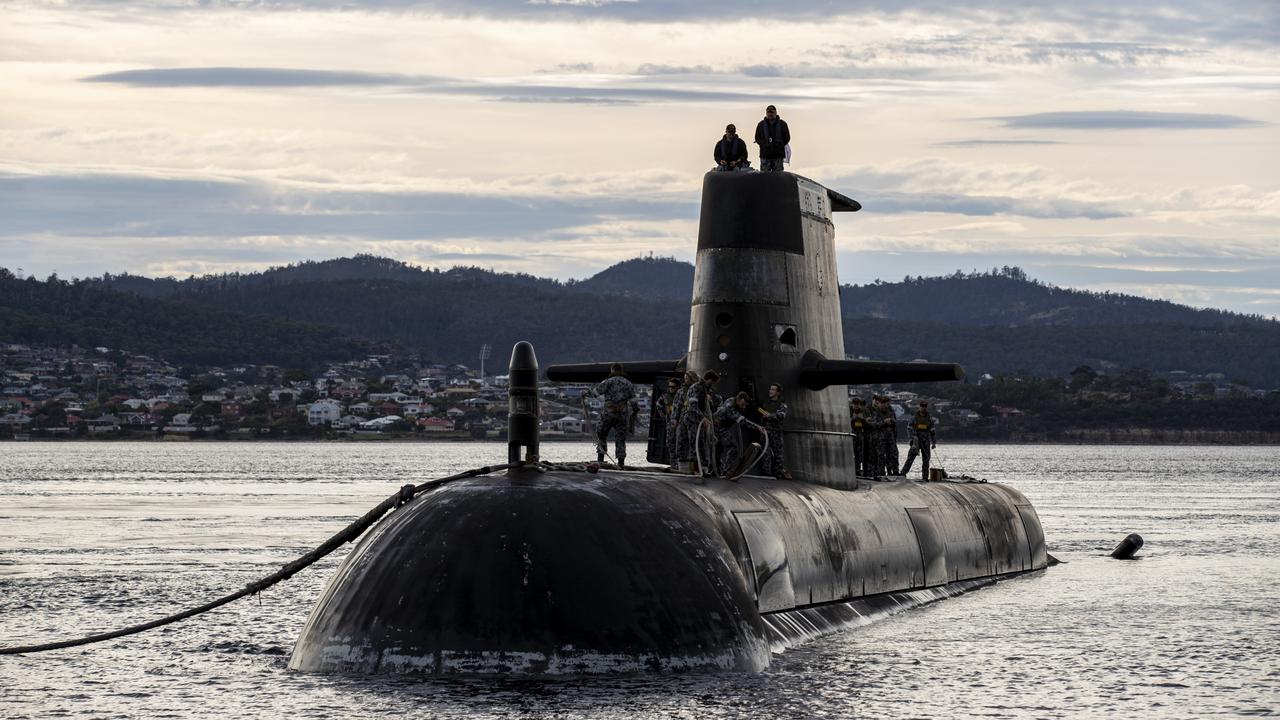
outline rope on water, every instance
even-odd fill
[[[427,481],[417,485],[405,485],[395,494],[387,498],[351,524],[312,551],[288,563],[271,575],[250,583],[240,590],[207,603],[160,619],[114,631],[80,638],[26,646],[0,647],[0,656],[32,653],[91,644],[138,633],[201,614],[246,596],[255,594],[285,580],[328,555],[341,546],[356,539],[388,512],[407,503],[424,490],[457,480],[483,475],[520,466],[525,463],[517,462],[471,469],[457,474]]]

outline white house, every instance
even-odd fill
[[[191,413],[179,413],[174,415],[169,424],[164,427],[165,432],[176,433],[190,433],[199,429],[191,424]]]
[[[342,404],[332,399],[324,399],[311,404],[308,408],[307,412],[308,424],[313,426],[324,425],[331,425],[342,417]]]
[[[584,424],[582,418],[571,415],[567,415],[547,423],[550,429],[557,430],[567,433],[582,433]]]
[[[388,415],[364,422],[360,423],[359,428],[367,430],[382,430],[402,420],[401,416],[393,415]]]

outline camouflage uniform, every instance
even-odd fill
[[[934,431],[934,422],[927,410],[918,410],[909,426],[910,446],[905,463],[902,468],[902,474],[907,476],[917,454],[921,455],[922,468],[922,480],[928,480],[930,466],[931,450],[936,444],[936,437]]]
[[[883,413],[885,422],[881,439],[883,456],[885,467],[885,475],[899,475],[899,452],[897,440],[896,416],[891,406],[886,402]]]
[[[868,409],[866,415],[868,425],[866,442],[869,453],[864,460],[867,477],[877,477],[885,474],[886,461],[882,439],[885,435],[884,424],[885,417],[878,402],[872,404]]]
[[[726,475],[734,469],[742,456],[746,440],[743,436],[742,423],[747,419],[737,406],[735,397],[724,399],[713,416],[718,452],[718,471],[720,475]]]
[[[788,411],[788,405],[780,398],[776,400],[769,399],[762,408],[770,414],[766,417],[762,417],[761,423],[766,431],[768,443],[768,450],[761,461],[761,468],[763,472],[779,479],[783,478],[785,473],[784,458],[784,445],[782,428]]]
[[[591,394],[604,400],[604,407],[597,432],[597,452],[599,459],[603,460],[610,432],[615,434],[615,451],[614,456],[618,463],[623,463],[627,454],[626,438],[635,395],[634,385],[622,375],[612,375],[592,389]]]
[[[676,449],[673,443],[675,439],[675,434],[672,430],[674,419],[676,398],[679,392],[668,389],[657,400],[653,406],[653,412],[655,416],[654,426],[661,435],[663,446],[661,457],[657,459],[664,464],[669,464],[676,459]]]
[[[869,448],[869,429],[864,407],[859,406],[854,408],[851,419],[855,464],[855,474],[861,477],[870,475],[869,470],[871,462]]]
[[[684,414],[686,399],[693,384],[685,383],[675,394],[673,401],[673,409],[671,415],[668,419],[668,441],[673,449],[672,462],[688,461],[692,453],[689,447],[682,423]]]
[[[719,399],[713,389],[704,381],[700,380],[689,387],[685,395],[679,426],[683,442],[684,453],[680,459],[686,461],[694,461],[695,449],[701,448],[702,466],[706,471],[714,471],[711,461],[715,442],[714,433],[704,433],[699,443],[698,435],[702,430],[703,420],[708,418],[708,408],[716,408]]]

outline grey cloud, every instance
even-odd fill
[[[1171,47],[1138,42],[1037,42],[1033,43],[1017,43],[1013,47],[1023,52],[1027,61],[1040,63],[1062,61],[1127,66],[1143,61],[1203,54],[1203,51],[1182,47]]]
[[[1261,126],[1265,123],[1233,115],[1217,114],[1154,112],[1141,111],[1080,111],[1040,113],[1018,116],[991,117],[983,119],[998,120],[1006,127],[1020,129],[1227,129]]]
[[[190,180],[111,175],[48,176],[0,176],[0,238],[45,235],[69,237],[214,237],[342,235],[371,239],[394,240],[469,237],[531,237],[548,231],[594,224],[605,218],[696,218],[697,202],[625,197],[577,198],[570,199],[493,196],[438,192],[380,192],[289,187],[246,180]]]
[[[708,65],[676,65],[645,63],[636,68],[635,73],[639,75],[670,75],[693,74],[710,74],[714,72]]]
[[[943,213],[971,216],[989,216],[1004,215],[1048,219],[1080,218],[1099,219],[1126,217],[1132,214],[1110,206],[1061,199],[1039,198],[1021,198],[940,193],[887,192],[883,191],[860,191],[855,188],[848,194],[862,202],[864,214]]]
[[[740,72],[745,75],[751,77],[781,77],[785,74],[782,66],[774,64],[768,65],[751,65],[740,67]]]
[[[157,10],[232,9],[239,11],[354,10],[437,13],[457,17],[485,17],[527,20],[618,20],[649,23],[730,19],[777,18],[781,12],[786,20],[824,21],[839,17],[856,18],[879,14],[986,19],[994,15],[1024,21],[1072,26],[1087,32],[1111,32],[1118,28],[1132,28],[1135,36],[1165,39],[1183,38],[1192,43],[1207,40],[1272,45],[1280,44],[1280,6],[1272,0],[1180,0],[1170,3],[1118,3],[1113,0],[1078,0],[1068,4],[1053,0],[1025,0],[1017,4],[1016,13],[1007,0],[972,0],[960,6],[949,0],[866,0],[856,3],[839,4],[823,0],[796,0],[783,7],[774,0],[711,0],[693,3],[682,0],[649,0],[641,2],[556,2],[520,0],[203,0],[193,5],[189,0],[68,0],[72,8],[153,11]]]
[[[440,82],[439,78],[422,76],[414,77],[395,74],[342,71],[249,67],[199,67],[195,68],[164,68],[129,70],[84,77],[85,82],[125,84],[136,87],[268,87],[353,86],[416,85]]]
[[[135,87],[306,87],[385,86],[416,93],[479,97],[511,102],[549,102],[595,104],[630,104],[642,102],[760,102],[761,96],[755,93],[691,88],[616,85],[580,87],[568,85],[530,84],[496,84],[438,77],[339,71],[249,67],[214,67],[210,68],[160,68],[123,71],[87,77],[86,82],[123,84]],[[817,96],[780,93],[772,93],[770,97],[786,99],[825,99]]]

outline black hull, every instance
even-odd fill
[[[849,490],[751,477],[737,483],[644,472],[526,472],[462,481],[431,491],[389,517],[354,548],[314,609],[289,661],[297,670],[375,673],[594,673],[652,671],[760,670],[767,666],[771,652],[811,636],[858,624],[874,613],[943,597],[1004,576],[1043,568],[1048,563],[1038,519],[1023,496],[1004,485],[851,481]]]

